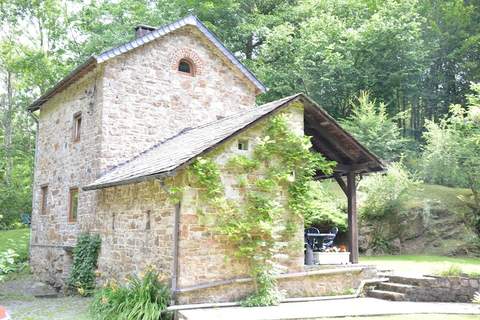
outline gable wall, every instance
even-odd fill
[[[209,212],[209,208],[200,195],[203,190],[196,188],[190,187],[185,190],[181,205],[179,247],[179,288],[183,288],[223,280],[250,277],[245,261],[239,261],[234,258],[235,248],[231,247],[223,236],[216,235],[212,230],[215,226],[215,220],[208,218],[208,214],[214,216],[215,212]],[[251,157],[259,138],[263,137],[264,120],[229,141],[214,151],[214,159],[220,169],[227,164],[229,159],[237,155],[244,155]],[[286,249],[282,249],[277,264],[283,267],[283,273],[303,271],[303,220],[299,219],[297,232],[293,237],[284,243]],[[243,298],[247,292],[230,287],[223,287],[218,290],[209,290],[199,295],[199,291],[182,295],[179,303],[188,303],[232,301],[237,301]],[[221,177],[225,190],[226,197],[240,202],[244,201],[242,189],[238,184],[238,175],[221,170]],[[303,109],[292,105],[281,111],[287,114],[290,128],[299,135],[303,135]],[[245,151],[238,150],[238,139],[249,139],[249,150]],[[280,197],[279,201],[287,201],[286,192]],[[277,223],[280,228],[285,221],[281,218]],[[206,218],[200,214],[206,212]]]
[[[105,62],[104,97],[104,106],[102,124],[103,131],[102,154],[102,168],[105,169],[126,160],[185,128],[216,120],[217,116],[226,116],[254,106],[255,100],[255,88],[240,72],[234,69],[215,53],[217,49],[211,47],[195,28],[187,26],[130,52]],[[194,77],[178,72],[176,68],[178,62],[184,55],[194,61],[197,72]]]
[[[69,197],[69,191],[73,186],[79,188],[95,181],[98,170],[98,153],[100,149],[101,133],[100,123],[101,111],[101,70],[95,70],[90,72],[80,80],[53,97],[41,107],[39,117],[39,126],[37,134],[36,155],[36,163],[34,173],[31,245],[31,264],[33,271],[44,279],[60,285],[67,275],[71,257],[63,247],[75,245],[78,232],[90,229],[95,210],[96,192],[87,192],[79,191],[78,219],[76,223],[68,223]],[[82,112],[81,135],[79,142],[73,142],[73,116],[78,112]],[[41,186],[48,184],[47,214],[41,214]]]

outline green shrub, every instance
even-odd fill
[[[436,275],[444,277],[459,277],[463,276],[468,277],[480,277],[480,273],[478,272],[469,272],[465,271],[458,265],[452,264],[447,269],[437,272]]]
[[[365,193],[366,197],[359,210],[361,218],[368,221],[381,219],[390,214],[397,214],[404,195],[412,188],[418,184],[401,163],[393,163],[387,167],[387,174],[374,174],[362,180],[359,186],[359,190]]]
[[[282,298],[282,294],[280,292],[277,287],[277,283],[272,274],[268,274],[269,270],[257,270],[258,274],[255,276],[256,282],[256,288],[255,293],[247,297],[241,304],[242,306],[251,307],[277,305],[279,304]]]
[[[345,198],[340,198],[326,188],[319,182],[310,182],[311,186],[308,192],[312,193],[310,197],[312,200],[311,210],[307,210],[304,212],[305,226],[307,228],[311,226],[316,226],[320,225],[325,226],[338,227],[340,231],[345,231],[347,228],[347,217],[345,205]]]
[[[74,288],[82,295],[89,295],[95,287],[95,270],[97,266],[97,262],[101,241],[99,235],[82,234],[78,236],[77,244],[73,251],[73,264],[68,282],[69,288]]]
[[[171,315],[165,311],[170,301],[171,297],[168,287],[160,281],[158,272],[150,268],[148,269],[143,277],[134,276],[129,277],[125,285],[119,285],[113,280],[95,294],[94,299],[90,307],[90,311],[93,319],[100,320],[131,320],[135,319],[142,320],[156,320],[171,319]]]

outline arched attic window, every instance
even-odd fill
[[[192,62],[189,60],[184,58],[180,60],[178,64],[178,71],[189,75],[194,76],[194,66]]]

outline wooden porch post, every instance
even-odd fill
[[[356,195],[356,191],[355,172],[350,170],[347,175],[347,186],[348,216],[348,236],[350,255],[350,262],[354,264],[358,263],[358,258],[359,254],[358,249],[358,233],[357,216]]]

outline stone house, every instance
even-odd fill
[[[178,302],[183,303],[237,300],[253,290],[244,265],[224,258],[232,255],[231,249],[199,221],[197,208],[203,205],[195,188],[186,188],[175,205],[168,198],[168,187],[184,177],[186,167],[198,157],[214,153],[214,160],[221,166],[232,155],[241,154],[249,156],[266,120],[274,114],[287,113],[291,129],[298,134],[312,136],[313,150],[338,163],[333,176],[325,176],[319,173],[318,178],[335,178],[349,197],[350,250],[352,254],[352,262],[356,264],[355,174],[382,170],[381,162],[347,133],[322,109],[304,94],[293,95],[261,106],[255,106],[256,96],[266,91],[265,87],[194,15],[159,28],[139,26],[133,41],[90,58],[33,103],[28,109],[39,114],[36,146],[31,245],[31,269],[41,278],[58,286],[63,286],[72,262],[71,250],[80,232],[100,233],[102,240],[98,269],[101,279],[122,278],[128,274],[141,272],[147,265],[154,265],[169,279]],[[352,266],[338,270],[305,270],[303,248],[299,248],[284,260],[284,271],[279,277],[280,286],[287,290],[289,296],[318,295],[354,287],[369,273],[365,268]],[[227,193],[234,198],[236,185],[233,178],[225,173],[221,177]],[[299,222],[293,241],[303,243],[303,222]]]

